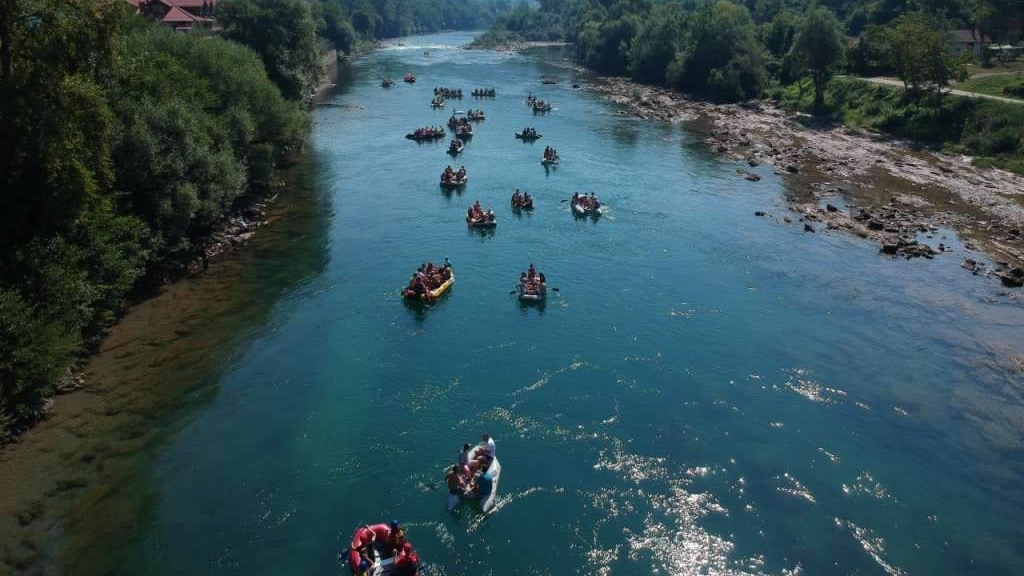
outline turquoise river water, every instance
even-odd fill
[[[194,391],[161,419],[162,440],[146,448],[134,488],[146,496],[138,531],[98,542],[87,555],[117,558],[114,574],[347,574],[336,560],[356,525],[395,518],[404,522],[430,576],[549,574],[1024,574],[1024,421],[1021,374],[1009,365],[1022,354],[1024,314],[991,280],[964,274],[955,255],[911,261],[886,260],[873,243],[753,216],[756,209],[785,213],[786,181],[760,166],[761,182],[749,183],[682,125],[631,120],[602,98],[555,52],[514,55],[459,49],[472,35],[453,33],[407,39],[361,58],[342,70],[337,87],[315,112],[312,151],[297,170],[306,175],[300,214],[284,224],[289,235],[247,264],[236,291],[267,309],[257,315],[229,306],[229,334],[203,336],[209,355],[217,355],[230,339],[231,354],[198,370],[157,372],[164,381],[187,379]],[[497,509],[485,518],[468,507],[446,514],[443,470],[462,446],[487,430],[495,437],[503,468]],[[417,126],[443,123],[451,111],[429,108],[432,86],[460,86],[466,94],[456,108],[483,107],[488,115],[457,163],[466,165],[471,181],[463,193],[444,194],[436,181],[449,160],[443,143],[419,145],[402,137]],[[405,306],[397,293],[418,264],[449,257],[458,278],[451,292],[430,309]],[[524,307],[508,292],[531,261],[561,290],[542,307]],[[574,191],[595,191],[608,208],[598,220],[575,219],[564,202]],[[464,212],[476,198],[499,214],[493,234],[466,230]],[[512,215],[507,201],[516,186],[537,198],[533,214]],[[556,104],[549,115],[535,117],[522,102],[531,91]],[[546,172],[539,161],[545,144],[559,148],[563,165]],[[513,131],[533,124],[545,137],[532,145],[513,140]],[[467,93],[474,86],[495,86],[498,98],[475,101]],[[399,80],[390,90],[379,87],[385,75]],[[410,70],[420,78],[414,86],[400,80]]]

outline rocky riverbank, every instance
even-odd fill
[[[493,45],[477,44],[470,44],[464,47],[469,50],[478,49],[485,49],[505,53],[518,53],[530,49],[568,46],[569,43],[562,41],[510,41]]]
[[[996,276],[1006,287],[1020,287],[1024,282],[1024,177],[1002,170],[973,167],[970,158],[919,150],[904,142],[890,140],[838,126],[816,126],[811,117],[790,113],[765,100],[735,105],[723,105],[689,100],[673,90],[638,84],[624,78],[601,78],[593,87],[623,107],[623,113],[646,119],[686,122],[704,131],[709,147],[747,167],[771,166],[791,183],[795,193],[787,200],[793,213],[777,218],[780,223],[802,225],[806,232],[848,232],[879,243],[881,253],[896,257],[935,257],[953,251],[943,240],[942,229],[953,228],[964,241],[963,267],[975,274]],[[755,184],[761,176],[743,166],[737,170],[737,177]],[[983,251],[992,258],[989,264],[973,251]]]

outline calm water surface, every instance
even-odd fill
[[[748,183],[683,127],[628,119],[594,93],[558,57],[460,50],[467,33],[412,38],[358,60],[343,73],[335,95],[316,111],[312,150],[305,169],[315,175],[316,211],[304,217],[320,238],[272,263],[281,279],[244,292],[274,305],[266,315],[240,316],[228,337],[246,339],[236,356],[199,375],[167,368],[157,379],[194,378],[199,390],[166,423],[165,441],[143,453],[139,486],[147,501],[140,531],[97,543],[89,556],[114,560],[120,574],[333,574],[342,572],[335,559],[357,523],[402,519],[431,576],[483,574],[1019,574],[1024,572],[1024,487],[1022,381],[1012,363],[1024,353],[1021,307],[997,296],[997,284],[962,273],[956,256],[906,262],[883,259],[873,244],[752,216],[755,209],[784,214],[785,183],[765,168],[759,183]],[[452,516],[444,511],[443,467],[484,430],[495,436],[504,468],[497,511],[485,519],[467,508]],[[456,108],[483,107],[488,114],[461,158],[471,182],[462,194],[442,194],[436,178],[448,160],[444,143],[418,145],[402,137],[417,126],[443,123],[451,110],[430,110],[431,88],[460,86],[467,95]],[[405,307],[396,292],[420,262],[452,260],[458,283],[440,303],[427,310]],[[508,292],[531,261],[562,291],[541,308],[521,306]],[[562,200],[582,190],[595,191],[609,209],[599,220],[575,220]],[[464,211],[476,198],[499,213],[494,234],[466,231]],[[516,186],[536,196],[534,214],[513,215],[507,200]],[[552,114],[534,117],[522,102],[531,90],[556,104]],[[544,144],[558,147],[564,163],[548,172],[539,164]],[[532,124],[545,136],[532,146],[513,139],[513,131]],[[382,90],[380,79],[417,73],[420,82]],[[467,96],[473,86],[495,86],[497,99],[475,101]],[[544,74],[561,79],[554,87],[539,84]]]

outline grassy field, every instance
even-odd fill
[[[972,63],[967,65],[968,74],[972,77],[976,75],[984,75],[996,73],[1013,72],[1024,72],[1024,60],[1016,60],[1005,62],[1001,62],[993,60],[990,67],[984,67],[976,63]]]
[[[1013,73],[1009,74],[1002,74],[970,79],[964,82],[958,83],[954,86],[955,89],[993,95],[997,96],[1024,99],[1024,74],[1020,73]],[[1017,87],[1017,92],[1009,92],[1004,89]]]
[[[820,115],[828,115],[848,126],[873,132],[906,138],[954,153],[974,156],[976,165],[998,167],[1024,174],[1024,105],[948,95],[940,99],[933,95],[919,99],[897,87],[874,84],[851,78],[836,78],[829,84],[823,109],[816,111]],[[813,86],[807,78],[802,82],[770,90],[768,96],[780,100],[783,107],[793,110],[813,111]]]

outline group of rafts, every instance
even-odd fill
[[[443,266],[438,267],[430,263],[422,265],[412,277],[409,284],[402,292],[405,299],[433,302],[447,291],[454,282],[454,274],[446,258]],[[484,111],[471,109],[462,116],[457,113],[450,117],[446,125],[460,136],[451,141],[447,152],[455,157],[464,150],[466,139],[472,136],[472,121],[481,121],[485,119]],[[546,296],[546,284],[542,275],[535,277],[532,263],[529,271],[523,273],[515,291],[523,301],[542,301]],[[467,210],[466,221],[469,228],[492,228],[496,226],[496,213],[491,209],[483,209],[478,200]],[[576,193],[570,200],[571,211],[576,215],[595,215],[600,213],[600,203],[593,193],[583,195]],[[452,189],[464,187],[468,181],[468,173],[463,165],[457,172],[449,164],[441,174],[440,181],[441,188]],[[533,197],[517,188],[510,199],[512,210],[533,210]],[[446,134],[443,128],[425,127],[408,134],[407,138],[418,140],[438,139]],[[434,89],[434,98],[432,105],[443,105],[444,98],[462,98],[461,89],[439,87]],[[560,164],[560,157],[556,149],[546,146],[543,154],[542,165],[551,166]],[[525,127],[514,137],[526,141],[535,140],[543,137],[534,127]],[[551,104],[530,94],[526,102],[533,110],[551,110]],[[492,89],[474,89],[471,95],[493,97],[496,92]]]

